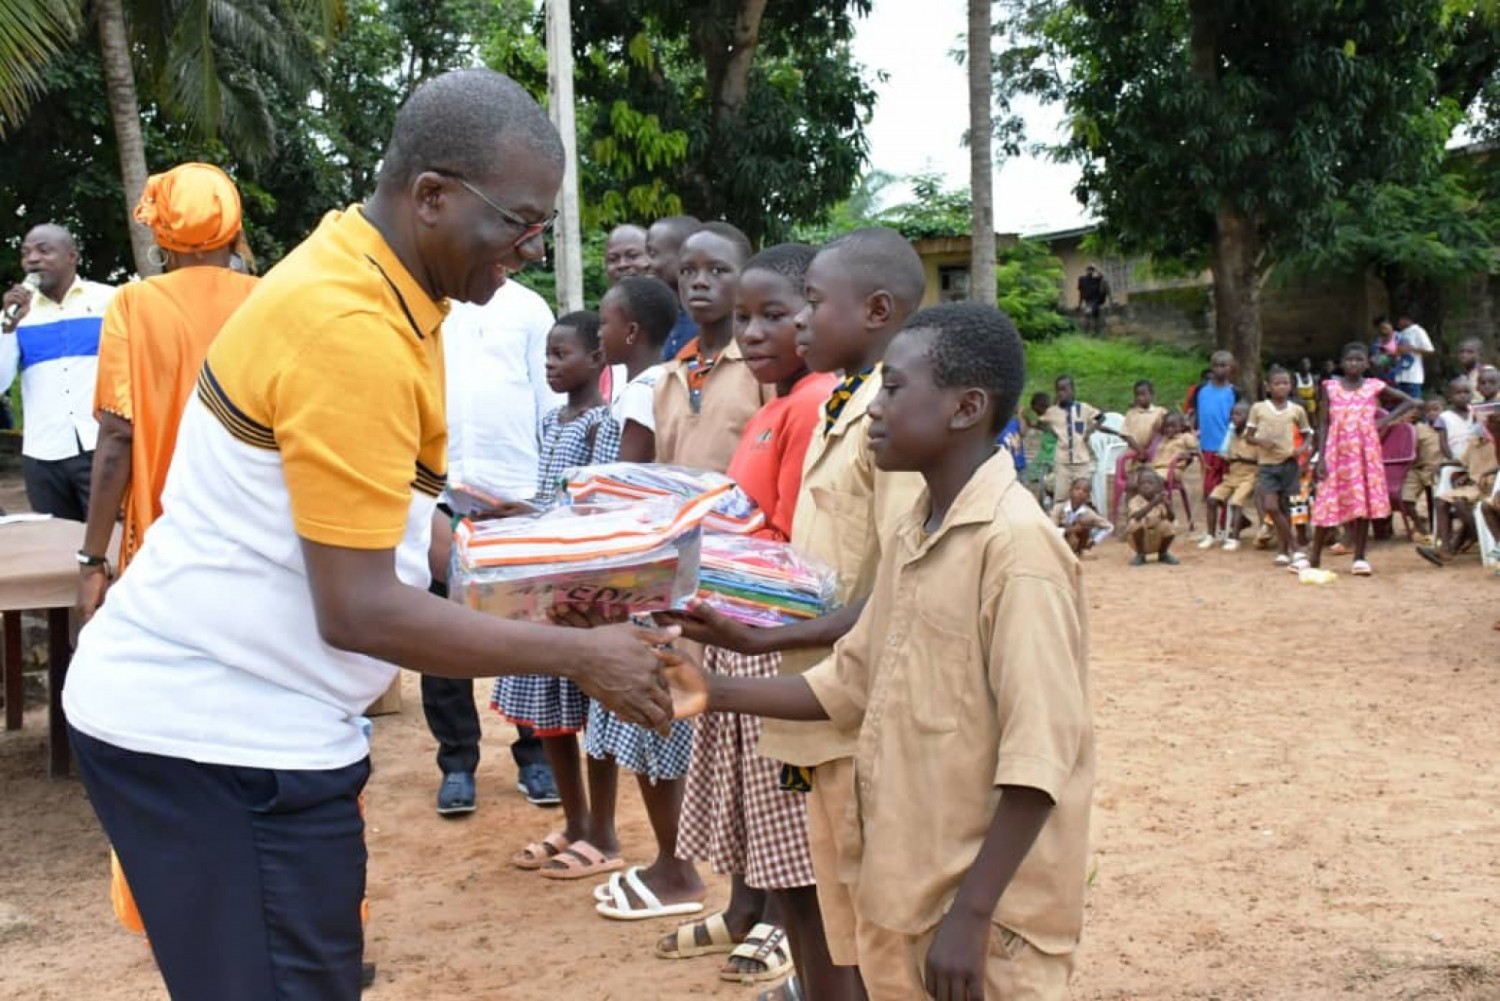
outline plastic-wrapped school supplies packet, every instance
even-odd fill
[[[476,523],[465,519],[455,531],[449,590],[452,598],[474,609],[508,618],[546,621],[550,609],[561,604],[623,606],[635,612],[661,611],[679,605],[697,591],[701,524],[718,497],[707,493],[690,499],[670,498],[624,504],[590,504],[559,507],[543,514]]]
[[[756,504],[728,477],[720,473],[656,463],[610,463],[572,469],[566,473],[566,491],[574,503],[605,499],[628,500],[644,500],[667,497],[691,497],[710,492],[718,494],[719,498],[703,525],[708,531],[748,535],[765,528],[765,516]]]
[[[464,517],[482,516],[507,509],[513,505],[525,503],[529,498],[515,496],[513,492],[477,481],[452,482],[447,486],[446,495],[449,504],[455,513]]]
[[[702,539],[698,597],[723,614],[749,625],[768,627],[816,617],[836,608],[836,574],[827,565],[798,553],[787,543],[751,537],[709,534]]]

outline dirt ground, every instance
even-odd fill
[[[1500,768],[1495,707],[1500,704],[1500,582],[1471,564],[1443,571],[1428,568],[1403,546],[1373,548],[1377,577],[1311,588],[1270,566],[1266,553],[1182,550],[1183,566],[1127,569],[1125,548],[1110,541],[1089,562],[1093,690],[1099,741],[1092,890],[1074,995],[1079,999],[1500,999]],[[753,990],[719,983],[714,958],[668,963],[651,958],[650,944],[672,921],[614,924],[594,915],[587,885],[554,884],[509,868],[508,855],[557,821],[516,794],[505,727],[487,715],[478,813],[448,822],[432,811],[437,775],[413,675],[405,676],[405,712],[377,719],[369,803],[370,958],[380,965],[371,1000],[753,998]],[[22,732],[0,736],[0,995],[30,1001],[165,999],[144,943],[114,925],[106,899],[106,847],[78,784],[44,778],[44,717],[33,709]],[[628,859],[647,860],[651,841],[636,792],[622,783],[621,832]],[[714,882],[710,901],[723,900],[724,882]]]

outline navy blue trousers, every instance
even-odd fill
[[[173,1001],[356,1001],[359,997],[363,939],[360,918],[367,858],[357,798],[369,775],[368,758],[346,768],[324,771],[294,771],[222,766],[129,751],[70,729],[78,769],[93,806],[126,874],[162,975]]]

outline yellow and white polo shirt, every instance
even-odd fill
[[[163,497],[164,513],[148,533],[143,549],[82,635],[65,688],[63,704],[71,724],[92,737],[127,749],[217,764],[282,769],[331,769],[364,758],[368,744],[353,720],[388,687],[398,669],[388,663],[330,647],[320,638],[300,540],[353,549],[395,549],[397,576],[410,586],[426,588],[432,511],[445,482],[446,429],[440,328],[446,307],[428,296],[357,207],[327,216],[314,234],[269,272],[215,340],[182,421]]]

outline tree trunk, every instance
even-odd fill
[[[137,94],[122,0],[95,0],[94,7],[97,20],[102,65],[118,149],[126,212],[136,270],[143,277],[155,274],[160,270],[151,264],[149,252],[154,243],[150,230],[134,220],[133,212],[143,192],[148,176]]]
[[[1262,336],[1260,304],[1261,296],[1260,238],[1255,222],[1225,202],[1218,211],[1212,260],[1214,288],[1216,347],[1233,353],[1237,367],[1236,382],[1249,399],[1258,399]]]
[[[996,249],[994,228],[992,128],[991,0],[968,0],[968,25],[969,139],[971,159],[971,248],[969,296],[972,300],[989,305],[996,304]]]

